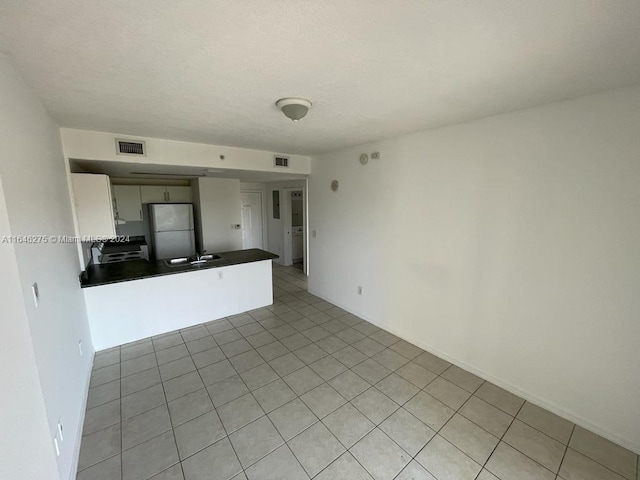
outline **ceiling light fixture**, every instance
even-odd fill
[[[288,97],[280,99],[276,102],[276,107],[283,112],[283,114],[294,122],[296,122],[305,117],[309,109],[312,105],[311,101],[301,98],[296,98]]]

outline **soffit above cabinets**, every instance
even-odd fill
[[[243,182],[276,182],[305,179],[307,175],[291,174],[284,172],[266,172],[228,169],[224,170],[175,165],[154,165],[123,162],[84,160],[70,159],[70,167],[72,172],[79,173],[94,173],[107,174],[113,179],[117,179],[116,184],[151,184],[184,185],[194,178],[206,177],[215,178],[231,178],[238,179]]]

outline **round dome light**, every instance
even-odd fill
[[[276,102],[276,107],[282,111],[285,116],[295,122],[305,117],[309,109],[313,104],[308,100],[300,98],[287,97],[280,99]]]

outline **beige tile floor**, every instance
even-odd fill
[[[274,302],[272,306],[100,352],[95,357],[81,448],[78,479],[235,480],[339,479],[456,480],[639,480],[637,455],[519,398],[306,292],[306,278],[298,269],[274,266]]]

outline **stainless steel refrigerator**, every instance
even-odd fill
[[[191,256],[195,254],[195,240],[193,214],[193,204],[150,204],[149,209],[150,215],[151,231],[155,255],[157,259],[166,259],[180,257]]]

